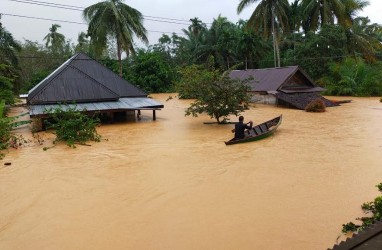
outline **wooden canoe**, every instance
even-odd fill
[[[230,145],[240,143],[249,142],[259,140],[267,137],[273,134],[282,122],[282,115],[265,122],[258,125],[252,127],[252,129],[245,132],[246,136],[242,139],[236,139],[234,138],[230,140],[225,142],[226,145]]]

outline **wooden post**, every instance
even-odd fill
[[[156,118],[156,110],[153,110],[153,119],[155,122]]]
[[[46,131],[46,127],[45,120],[44,118],[41,118],[41,127],[42,131]]]
[[[111,123],[114,123],[114,112],[110,112],[110,115]]]
[[[141,117],[141,110],[138,110],[137,115],[137,119],[140,120],[141,120],[140,115]]]

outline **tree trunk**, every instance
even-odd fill
[[[275,69],[277,66],[276,57],[277,59],[276,53],[277,55],[276,48],[276,39],[275,28],[274,11],[274,7],[272,7],[272,33],[273,41],[274,57],[274,65]]]
[[[276,46],[277,61],[277,67],[280,67],[281,64],[280,53],[279,45],[277,35],[276,38],[276,44],[275,42]]]
[[[121,60],[122,52],[121,45],[119,41],[118,40],[117,38],[117,53],[119,64],[119,74],[121,78],[123,74],[122,69],[122,58]]]

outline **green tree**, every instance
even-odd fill
[[[252,14],[249,20],[247,25],[249,29],[254,29],[255,31],[259,31],[267,38],[272,35],[273,44],[274,52],[274,61],[275,67],[280,67],[280,59],[279,40],[281,39],[280,34],[283,30],[285,32],[289,31],[288,14],[289,8],[289,4],[288,0],[241,0],[237,8],[237,12],[241,13],[244,8],[253,3],[259,2],[259,3]]]
[[[123,0],[105,0],[107,1],[99,2],[84,9],[83,16],[88,23],[88,34],[91,38],[91,42],[95,47],[95,51],[96,55],[100,55],[107,46],[108,39],[111,38],[115,40],[117,45],[117,54],[120,65],[120,74],[122,77],[122,53],[124,52],[128,55],[135,52],[133,45],[133,37],[134,35],[143,41],[147,43],[148,41],[146,34],[146,30],[143,25],[143,16],[139,11],[123,3]]]
[[[376,62],[376,55],[377,51],[382,49],[381,40],[378,39],[377,32],[382,30],[382,26],[376,24],[370,25],[370,20],[366,17],[356,17],[352,22],[352,26],[347,29],[346,32],[347,42],[347,46],[348,52],[356,57],[357,53],[360,53],[367,61]]]
[[[182,71],[182,78],[177,84],[177,88],[181,97],[193,97],[197,99],[186,109],[185,114],[187,116],[191,115],[196,117],[200,114],[205,113],[220,124],[226,122],[226,117],[232,114],[234,115],[238,115],[246,109],[251,96],[248,94],[249,88],[245,81],[232,80],[227,74],[222,74],[216,70],[206,70],[194,65],[186,67]]]
[[[171,61],[167,54],[159,51],[151,50],[139,50],[137,54],[130,59],[132,59],[126,76],[127,80],[143,89],[148,92],[153,93],[162,93],[171,91],[173,87],[173,83],[176,77],[176,67]]]
[[[228,69],[234,64],[235,56],[235,52],[234,50],[237,44],[238,36],[238,29],[235,25],[226,18],[219,15],[213,22],[210,29],[205,33],[204,39],[195,54],[194,54],[198,60],[196,62],[209,64],[209,59],[212,55],[215,59],[215,66],[222,69]]]
[[[12,104],[14,103],[13,86],[14,79],[10,76],[9,76],[12,72],[11,66],[3,64],[0,64],[0,101],[5,102],[5,104]]]
[[[0,22],[0,63],[11,65],[14,67],[18,67],[18,61],[17,54],[21,49],[21,47],[19,43],[13,38],[12,34],[7,31],[2,25]],[[0,18],[1,20],[1,16],[0,14]]]
[[[37,84],[47,76],[65,61],[66,55],[62,54],[54,56],[52,51],[46,50],[42,44],[33,41],[25,40],[21,45],[22,50],[18,52],[19,62],[19,77],[17,80],[19,86],[17,86],[22,93],[26,93]]]
[[[344,19],[345,15],[345,7],[342,0],[330,0],[332,1],[324,0],[302,0],[301,4],[303,9],[304,19],[304,25],[303,25],[305,32],[318,30],[319,27],[330,24],[334,24],[335,18],[340,19]]]
[[[97,133],[96,128],[100,121],[96,118],[94,116],[90,116],[84,113],[87,110],[79,110],[75,107],[67,106],[61,106],[56,108],[52,108],[45,111],[49,116],[51,120],[47,121],[48,128],[54,129],[56,136],[54,143],[62,141],[65,142],[69,146],[75,148],[75,144],[85,145],[87,141],[91,141],[100,142],[101,136]]]
[[[382,77],[382,63],[374,64],[367,64],[360,58],[347,58],[339,63],[332,63],[330,66],[330,70],[328,75],[320,79],[321,84],[327,88],[327,95],[339,95],[362,96],[378,96],[382,95],[382,84],[380,80]]]
[[[65,42],[65,37],[63,34],[59,33],[58,34],[58,30],[61,26],[57,24],[52,24],[52,25],[49,29],[50,32],[42,39],[46,41],[45,46],[55,55],[60,55],[64,52]]]
[[[81,52],[85,52],[83,53],[89,54],[90,50],[90,45],[89,40],[88,40],[85,32],[80,32],[82,33],[79,33],[77,41],[78,42],[76,46],[75,47],[75,51],[76,53]]]
[[[318,34],[311,32],[307,33],[303,42],[302,42],[296,47],[295,54],[295,58],[294,62],[302,67],[312,78],[316,80],[322,77],[328,70],[329,64],[333,62],[337,62],[341,61],[343,57],[347,55],[346,42],[346,35],[343,27],[336,25],[324,25]]]
[[[238,39],[236,43],[236,57],[244,61],[244,69],[255,68],[259,66],[258,62],[264,57],[271,48],[268,42],[266,41],[256,33],[245,28],[247,23],[241,19],[238,23]]]

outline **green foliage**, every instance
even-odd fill
[[[320,31],[316,34],[312,32],[306,34],[305,39],[296,46],[295,53],[296,60],[295,63],[302,66],[303,69],[314,79],[318,79],[324,75],[328,70],[329,64],[337,61],[344,55],[346,55],[346,37],[345,32],[342,27],[333,25],[324,25]]]
[[[87,33],[89,36],[91,45],[94,46],[94,51],[96,55],[101,55],[106,48],[109,40],[112,40],[116,42],[117,50],[117,56],[120,64],[120,68],[119,72],[122,77],[122,52],[124,52],[128,55],[135,53],[133,37],[137,37],[144,42],[149,42],[146,35],[147,31],[143,25],[143,15],[137,10],[127,5],[121,0],[105,0],[105,1],[94,4],[84,9],[83,14],[84,19],[89,23]]]
[[[7,31],[2,25],[0,21],[0,64],[4,64],[11,65],[16,68],[18,64],[18,59],[16,55],[18,51],[20,51],[21,48],[19,43],[13,38],[12,34]],[[0,14],[0,18],[1,20],[1,16]]]
[[[72,55],[70,51],[66,51],[64,54],[54,55],[52,51],[45,49],[43,45],[39,44],[38,42],[34,42],[26,40],[21,44],[22,50],[18,53],[19,59],[19,76],[18,81],[19,85],[18,89],[23,93],[26,93],[58,67],[69,57]]]
[[[343,227],[342,232],[344,233],[357,231],[360,226],[356,225],[352,222],[350,222],[342,225]]]
[[[12,77],[10,68],[11,70],[11,66],[0,64],[0,100],[2,100],[7,104],[12,104],[14,103],[13,84],[14,80]]]
[[[310,112],[325,112],[326,108],[326,106],[322,99],[316,98],[318,99],[316,99],[312,101],[305,107],[305,111]]]
[[[47,121],[48,129],[54,129],[56,136],[55,142],[65,141],[68,146],[73,147],[77,144],[85,145],[87,141],[92,141],[99,142],[101,137],[96,130],[96,126],[99,124],[99,120],[94,117],[89,116],[83,113],[84,111],[77,110],[76,107],[62,106],[54,109],[50,109],[45,111],[50,116],[50,121]]]
[[[224,123],[228,115],[238,115],[246,109],[251,96],[248,94],[249,88],[245,81],[233,80],[226,74],[221,75],[221,72],[214,70],[206,70],[196,66],[188,66],[182,72],[182,79],[177,85],[180,97],[192,97],[196,99],[186,110],[185,115],[187,116],[192,115],[196,117],[200,114],[205,113],[211,117],[216,119],[218,123]]]
[[[161,93],[168,92],[173,90],[173,83],[176,77],[176,69],[175,65],[171,62],[170,58],[163,52],[151,50],[139,50],[136,56],[132,57],[132,61],[129,67],[127,76],[127,80],[141,88],[150,93]]]
[[[341,230],[345,233],[351,231],[360,231],[364,229],[370,225],[376,222],[381,220],[382,216],[382,196],[379,196],[374,199],[374,201],[363,203],[361,207],[365,214],[370,214],[370,216],[366,217],[357,218],[357,220],[361,221],[363,223],[360,225],[355,225],[354,223],[350,222],[346,224],[343,224],[343,229]],[[376,186],[381,193],[382,191],[382,183],[380,183]]]
[[[22,144],[28,142],[21,136],[19,136],[12,134],[12,130],[17,127],[26,124],[30,123],[30,121],[14,121],[21,116],[26,115],[27,113],[14,117],[6,117],[5,114],[5,104],[4,100],[0,102],[0,150],[2,150],[6,149],[10,147],[17,148],[22,145]],[[0,153],[0,159],[4,157],[4,153]]]
[[[334,63],[330,65],[330,71],[328,75],[320,79],[320,82],[327,88],[326,95],[339,95],[362,96],[377,96],[382,94],[382,83],[380,80],[382,76],[381,69],[382,71],[382,64],[377,64],[371,65],[367,64],[360,58],[355,59],[351,58],[346,58],[342,63]]]

